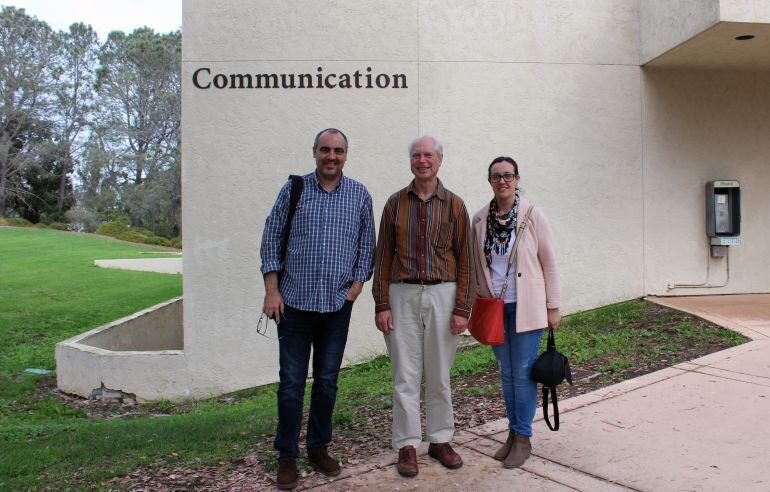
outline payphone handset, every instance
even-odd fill
[[[736,180],[715,180],[706,183],[706,203],[707,235],[712,238],[725,238],[720,240],[719,244],[737,244],[737,239],[740,234],[741,212],[741,204],[740,183]],[[727,238],[735,238],[735,242],[725,242]]]
[[[729,201],[729,194],[715,194],[715,232],[718,234],[731,234],[731,224],[729,212],[730,208]]]

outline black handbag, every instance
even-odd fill
[[[543,412],[544,418],[550,430],[555,431],[559,431],[559,417],[556,388],[566,378],[570,385],[573,385],[571,370],[569,364],[568,358],[556,350],[555,339],[553,328],[549,330],[546,350],[542,352],[533,365],[531,375],[532,379],[538,383],[542,384],[543,404]],[[555,426],[551,424],[548,414],[548,407],[549,391],[553,402],[554,414],[554,420]]]

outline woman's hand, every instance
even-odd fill
[[[547,309],[547,316],[548,326],[550,329],[557,330],[559,327],[561,316],[559,307],[554,309]]]

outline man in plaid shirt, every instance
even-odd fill
[[[348,143],[344,134],[336,129],[325,129],[316,136],[313,147],[317,170],[302,177],[304,185],[293,219],[284,262],[280,258],[282,235],[288,215],[291,181],[284,185],[267,219],[262,239],[261,258],[266,292],[262,311],[278,323],[279,355],[278,425],[274,444],[279,453],[278,488],[293,489],[298,483],[296,460],[299,455],[298,441],[302,422],[302,409],[311,348],[313,352],[313,382],[307,436],[308,461],[327,476],[340,474],[340,463],[328,454],[327,449],[332,437],[332,414],[336,399],[337,381],[347,338],[352,306],[366,281],[372,277],[375,240],[371,196],[362,184],[342,174],[347,157]]]

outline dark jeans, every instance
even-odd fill
[[[347,339],[349,325],[353,303],[346,300],[344,306],[336,312],[324,313],[297,310],[287,305],[278,328],[279,344],[279,360],[278,423],[274,445],[279,454],[279,460],[299,457],[298,441],[302,423],[302,412],[311,346],[313,354],[313,380],[306,445],[308,451],[323,449],[332,441],[332,416],[336,398],[338,376]]]

